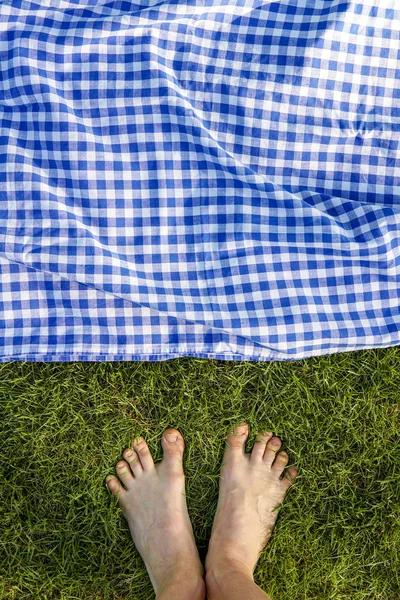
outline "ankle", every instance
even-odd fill
[[[220,559],[211,561],[206,564],[206,575],[205,579],[207,588],[215,586],[223,585],[225,581],[230,580],[238,576],[250,580],[254,583],[253,572],[245,562],[238,559],[224,555]]]
[[[180,553],[178,558],[176,556],[174,561],[163,565],[163,572],[156,577],[152,577],[152,573],[148,570],[156,595],[157,600],[171,598],[183,599],[189,598],[195,600],[199,599],[203,600],[206,594],[200,595],[203,588],[205,592],[205,583],[204,578],[205,573],[203,565],[198,557],[191,557]]]
[[[153,560],[153,556],[148,553],[149,560],[145,561],[146,568],[157,598],[161,597],[166,599],[165,591],[171,588],[176,589],[187,586],[195,590],[201,587],[201,582],[205,587],[204,580],[204,567],[199,557],[198,552],[194,541],[188,541],[181,546],[176,547],[178,542],[174,539],[170,540],[167,539],[164,544],[165,554],[162,560]],[[180,594],[175,597],[180,598]],[[182,594],[182,598],[187,597]],[[197,599],[198,596],[192,596]]]
[[[207,598],[211,600],[235,598],[245,598],[248,600],[272,600],[260,587],[255,584],[251,569],[240,560],[232,562],[228,560],[223,564],[210,566],[206,573],[206,584]]]
[[[199,575],[188,575],[186,572],[181,574],[172,574],[168,582],[167,582],[156,590],[156,600],[171,600],[171,598],[182,600],[204,600],[206,593],[206,585],[204,579]]]

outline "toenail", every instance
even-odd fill
[[[275,446],[278,446],[280,442],[278,439],[272,439],[271,444]]]
[[[141,443],[142,441],[143,443],[143,438],[141,437],[139,437],[135,439],[134,442],[137,445]]]
[[[133,455],[133,450],[129,449],[130,450],[127,450],[125,454],[129,457]]]
[[[177,434],[171,433],[166,433],[165,435],[165,439],[169,442],[175,442],[179,439],[178,438]]]
[[[234,431],[235,435],[246,435],[247,431],[247,427],[244,431],[239,431],[239,429],[241,429],[245,426],[241,425],[237,427],[236,427]]]

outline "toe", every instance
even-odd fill
[[[272,470],[276,472],[279,477],[280,477],[284,469],[287,464],[289,459],[288,454],[284,451],[282,451],[277,454],[271,468],[272,468]]]
[[[281,481],[285,488],[287,489],[291,486],[298,474],[298,469],[294,467],[289,467],[286,471]]]
[[[261,462],[265,451],[266,445],[273,435],[271,431],[267,433],[261,433],[256,436],[256,438],[251,455],[251,462]]]
[[[114,496],[124,495],[125,491],[124,489],[121,485],[119,481],[116,477],[112,475],[108,475],[106,478],[106,484],[108,488]]]
[[[281,441],[279,437],[273,436],[270,440],[266,445],[266,446],[263,458],[264,462],[270,466],[271,466],[275,458],[276,454],[280,447],[281,445]]]
[[[117,463],[116,468],[118,476],[121,481],[127,489],[131,489],[134,478],[129,466],[125,461],[121,461]]]
[[[180,473],[183,473],[183,467],[184,439],[180,432],[177,429],[169,428],[163,432],[161,441],[164,457],[161,465],[171,470],[171,469]]]
[[[136,451],[131,448],[127,448],[123,453],[124,458],[128,463],[135,478],[140,477],[143,472],[143,468]]]
[[[245,455],[245,444],[248,437],[248,427],[247,423],[243,423],[240,425],[235,427],[232,433],[229,434],[226,441],[225,459],[229,459],[230,457],[243,456]]]
[[[144,472],[154,470],[154,461],[147,444],[145,440],[141,437],[133,442],[133,447],[137,454],[140,460]]]

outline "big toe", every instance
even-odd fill
[[[248,437],[249,432],[247,423],[244,422],[240,425],[234,427],[233,432],[229,434],[226,441],[225,458],[224,462],[232,457],[243,456],[245,455],[245,444]]]
[[[183,472],[183,465],[184,439],[180,432],[177,429],[169,428],[163,432],[161,442],[164,454],[162,464],[170,470],[176,470],[179,472]]]

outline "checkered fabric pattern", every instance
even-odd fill
[[[400,345],[400,3],[396,0],[335,1],[319,0],[175,0],[142,2],[98,0],[7,0],[0,2],[0,360],[65,361],[163,360],[184,355],[225,360],[290,360],[364,348]]]

